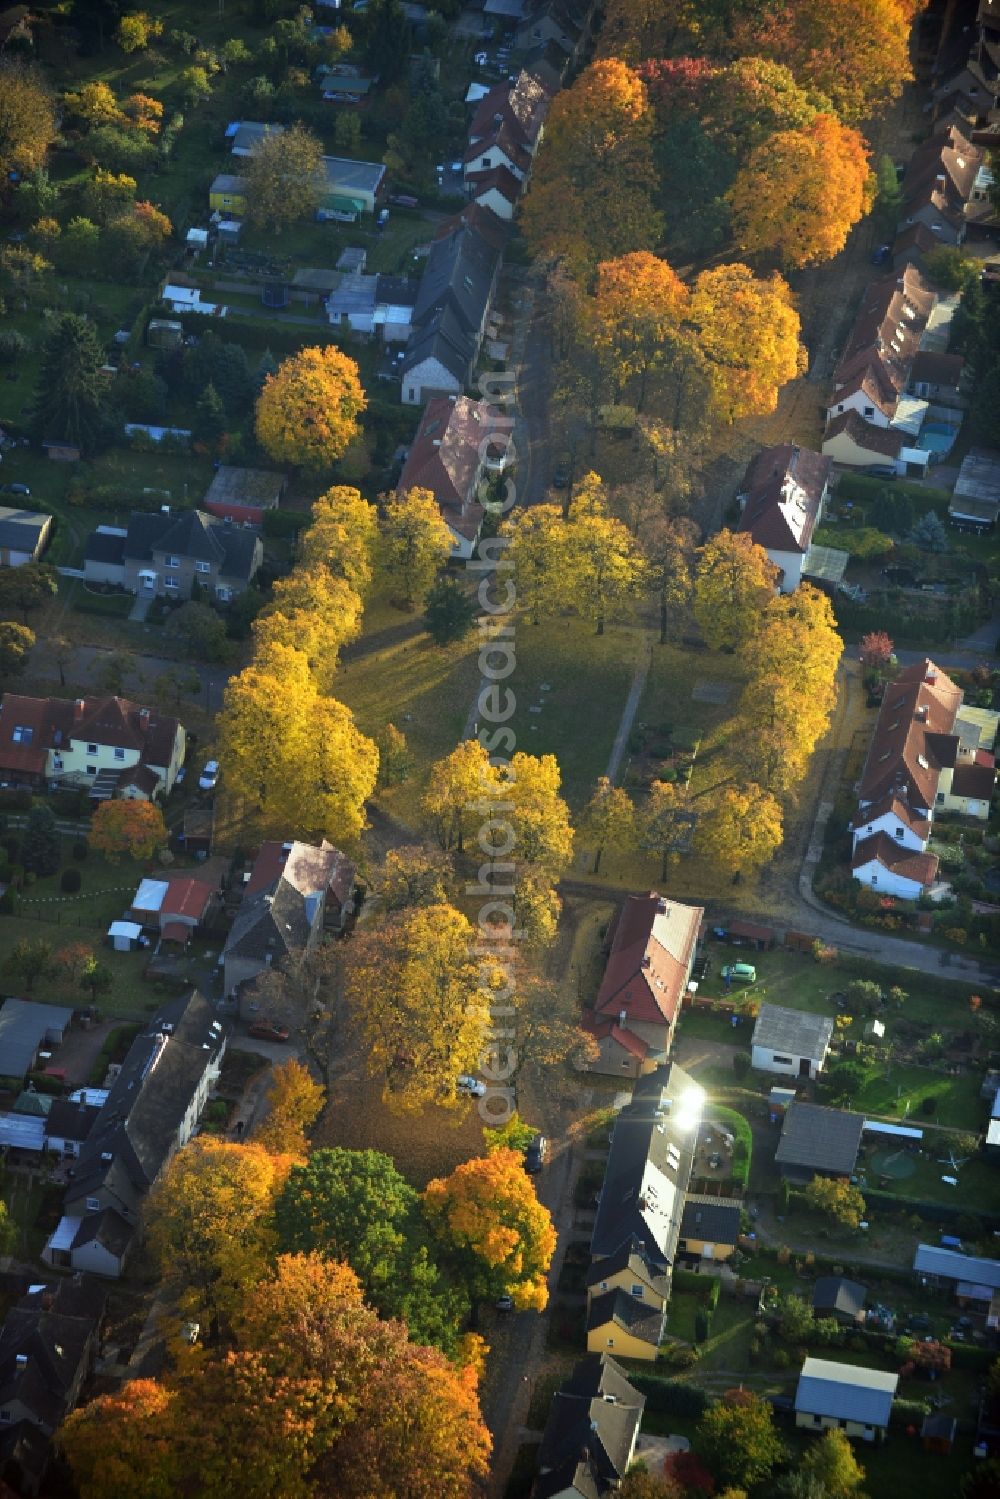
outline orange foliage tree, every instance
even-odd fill
[[[171,1447],[173,1398],[170,1391],[153,1379],[135,1379],[124,1384],[121,1389],[75,1410],[60,1429],[57,1442],[73,1468],[80,1499],[168,1499],[178,1491]]]
[[[521,1154],[504,1148],[490,1155],[461,1163],[447,1178],[431,1180],[424,1193],[425,1213],[446,1246],[457,1252],[474,1295],[490,1298],[510,1293],[516,1307],[543,1310],[547,1302],[546,1276],[557,1241],[550,1213],[538,1200],[532,1182],[525,1172]]]
[[[778,132],[754,150],[729,191],[734,239],[741,250],[749,254],[776,253],[786,266],[796,268],[831,258],[843,248],[850,231],[870,205],[872,181],[866,144],[859,131],[843,125],[832,115],[822,114],[802,129]]]
[[[647,251],[636,251],[599,265],[594,295],[585,311],[585,331],[619,392],[634,376],[640,379],[639,404],[641,408],[648,371],[666,360],[686,303],[687,290],[668,263]]]
[[[256,436],[262,447],[274,460],[322,470],[341,457],[358,429],[356,421],[367,405],[356,362],[332,344],[322,347],[306,348],[282,362],[275,374],[269,375],[256,404]]]
[[[90,842],[92,847],[112,861],[116,861],[123,856],[139,859],[147,858],[167,842],[167,832],[162,813],[153,803],[136,800],[115,800],[104,801],[96,811],[91,823]]]
[[[595,62],[554,99],[522,212],[522,227],[533,252],[538,258],[567,261],[578,275],[597,263],[637,249],[651,248],[660,237],[661,221],[653,200],[656,183],[651,140],[652,119],[644,84],[622,61],[612,58]]]
[[[732,423],[745,416],[768,414],[776,409],[779,388],[800,373],[800,323],[788,285],[777,273],[769,278],[757,278],[745,264],[733,263],[706,270],[698,276],[689,302],[686,320],[692,356],[708,383],[712,405],[719,416]]]

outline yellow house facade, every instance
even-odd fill
[[[242,217],[246,211],[245,178],[239,175],[227,174],[219,174],[214,180],[209,191],[209,205],[211,210]]]
[[[678,1248],[681,1253],[709,1261],[724,1262],[736,1249],[740,1231],[742,1202],[737,1199],[725,1199],[699,1194],[688,1194],[682,1218]]]
[[[821,1433],[836,1427],[848,1436],[871,1442],[883,1439],[888,1428],[892,1406],[898,1384],[899,1374],[810,1357],[804,1360],[795,1398],[796,1427]]]

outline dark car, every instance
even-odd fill
[[[863,472],[866,476],[891,481],[897,479],[897,472],[893,465],[889,464],[873,464],[866,467]]]
[[[887,263],[891,257],[891,245],[887,244],[883,244],[872,254],[872,263],[876,265],[882,265]]]
[[[259,1020],[249,1026],[248,1031],[250,1036],[256,1039],[285,1043],[289,1040],[289,1032],[288,1028],[268,1020]]]
[[[545,1136],[537,1135],[526,1148],[525,1155],[525,1170],[530,1174],[536,1174],[541,1171],[548,1154],[549,1145]]]
[[[15,495],[28,497],[31,493],[30,487],[22,483],[11,483],[0,486],[0,492]]]
[[[552,479],[552,486],[557,489],[564,489],[568,487],[570,478],[569,469],[567,465],[562,464],[557,466],[553,472]]]

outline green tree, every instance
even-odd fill
[[[878,158],[876,173],[874,214],[880,231],[887,239],[891,239],[895,234],[902,205],[902,192],[895,165],[891,156],[884,154]]]
[[[29,655],[36,642],[35,633],[25,625],[11,621],[1,621],[0,626],[0,678],[8,679],[22,675],[26,668]]]
[[[784,1445],[774,1427],[771,1406],[762,1396],[743,1390],[730,1390],[703,1414],[696,1430],[693,1448],[706,1463],[718,1482],[748,1488],[762,1482],[784,1455]]]
[[[25,937],[18,940],[14,945],[8,959],[8,969],[22,981],[27,992],[31,994],[37,980],[50,974],[53,969],[53,945],[41,938],[29,938]]]
[[[58,576],[53,567],[47,563],[28,563],[16,568],[5,568],[0,571],[0,608],[19,609],[26,624],[29,611],[37,608],[57,594]]]
[[[473,627],[477,612],[474,600],[455,577],[446,576],[438,579],[431,588],[426,597],[424,618],[429,632],[435,643],[442,646],[464,637]]]
[[[104,351],[94,323],[77,314],[65,313],[56,318],[43,345],[39,378],[34,399],[34,427],[38,438],[59,439],[78,444],[86,452],[91,452],[110,435],[110,417],[107,379],[100,373],[104,360]]]
[[[21,846],[21,862],[26,870],[42,876],[51,875],[57,871],[61,862],[61,839],[57,828],[56,815],[48,804],[39,804],[32,807],[28,815]]]
[[[258,143],[245,168],[247,213],[251,221],[278,232],[290,223],[311,217],[319,205],[325,186],[322,145],[319,139],[301,124],[294,124],[280,134],[268,134]]]
[[[938,514],[932,510],[927,510],[914,527],[910,538],[914,544],[924,551],[940,554],[946,552],[950,546],[946,529]],[[999,393],[995,390],[994,397]]]
[[[788,1342],[796,1344],[806,1341],[814,1329],[814,1320],[810,1304],[802,1297],[794,1294],[784,1297],[779,1312],[781,1335]]]
[[[228,641],[225,622],[212,606],[192,600],[180,606],[169,620],[169,632],[180,640],[186,653],[196,659],[209,662],[226,661],[232,649]]]
[[[852,1499],[860,1490],[865,1478],[865,1470],[856,1460],[851,1443],[843,1431],[832,1429],[826,1431],[818,1442],[814,1443],[800,1460],[803,1471],[819,1480],[827,1499]]]
[[[977,379],[972,396],[968,417],[969,431],[975,440],[986,443],[993,443],[1000,428],[1000,359],[991,365]],[[935,546],[931,550],[944,550],[943,546]],[[928,517],[934,513],[928,511]]]
[[[226,415],[222,400],[213,384],[209,383],[205,387],[197,402],[193,427],[195,439],[208,444],[214,444],[222,437],[226,430]]]
[[[366,11],[364,36],[365,58],[368,65],[384,79],[391,81],[399,77],[411,52],[411,39],[410,26],[399,0],[373,0]]]
[[[600,777],[593,795],[584,809],[577,829],[580,839],[595,850],[593,873],[599,873],[602,856],[608,843],[622,851],[629,849],[634,842],[636,821],[634,806],[626,791],[616,786],[606,777]]]

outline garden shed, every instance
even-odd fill
[[[123,920],[111,922],[107,935],[112,946],[115,951],[124,952],[135,950],[139,944],[142,932],[140,924]]]

